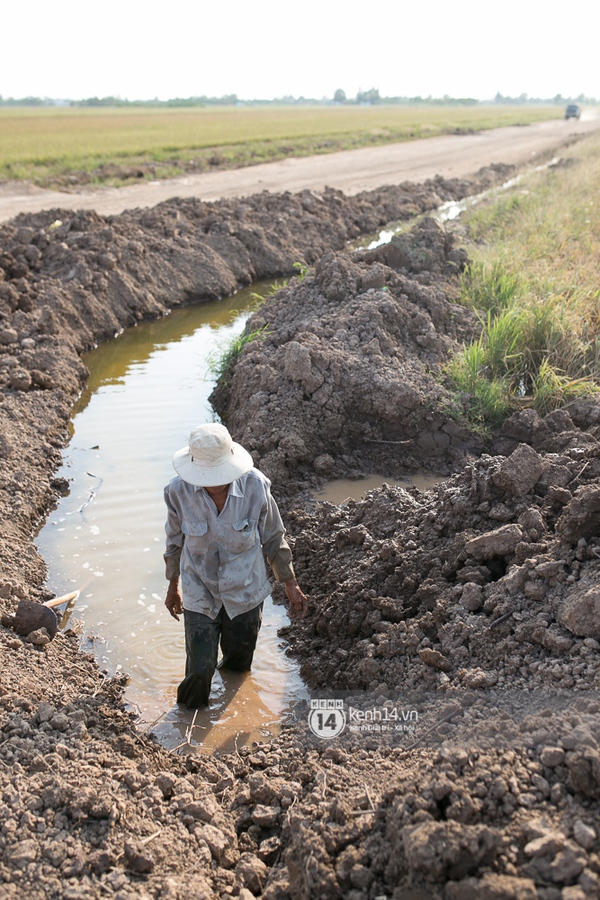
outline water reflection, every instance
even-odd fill
[[[269,284],[254,285],[222,303],[188,307],[157,321],[143,323],[85,355],[84,360],[90,371],[90,382],[74,413],[72,439],[59,474],[70,481],[71,489],[39,533],[36,543],[48,566],[48,583],[59,595],[74,589],[82,590],[74,616],[81,618],[87,639],[100,664],[110,673],[123,669],[132,677],[127,696],[150,724],[173,706],[185,663],[183,627],[169,616],[163,604],[166,587],[163,559],[165,510],[161,489],[173,475],[171,454],[186,443],[191,426],[214,419],[208,398],[214,386],[207,358],[242,331],[257,292],[268,290]],[[237,685],[216,677],[210,712],[197,718],[194,728],[194,744],[204,729],[210,746],[217,747],[236,734],[276,726],[280,714],[290,700],[305,694],[296,666],[283,652],[276,629],[288,622],[285,609],[271,604],[264,618],[252,672]],[[169,746],[180,744],[182,722],[189,728],[190,714],[173,711],[156,725],[156,730]]]

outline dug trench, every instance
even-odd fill
[[[234,202],[175,201],[108,219],[56,210],[18,219],[0,229],[0,351],[2,612],[10,616],[20,599],[46,600],[45,568],[31,540],[36,525],[68,485],[54,480],[73,404],[87,376],[78,354],[125,327],[184,303],[223,296],[256,278],[290,274],[296,261],[313,267],[257,311],[247,328],[263,331],[263,340],[248,344],[215,393],[215,406],[270,479],[285,510],[299,578],[311,599],[307,617],[289,628],[287,636],[312,688],[347,691],[390,709],[399,694],[422,711],[425,728],[398,742],[348,731],[332,742],[314,737],[302,715],[271,741],[221,756],[171,754],[136,727],[123,702],[124,678],[108,678],[78,646],[76,634],[60,631],[51,642],[0,628],[0,897],[65,898],[127,897],[295,900],[387,897],[450,900],[578,900],[599,895],[599,641],[600,406],[587,400],[542,418],[529,409],[513,415],[487,448],[451,406],[442,364],[476,326],[475,315],[457,305],[455,276],[467,259],[451,236],[427,218],[410,233],[375,251],[344,252],[347,240],[505,178],[501,167],[469,181],[404,185],[346,199],[342,194],[262,195]],[[404,473],[425,464],[448,478],[429,493],[384,486],[361,502],[313,505],[305,493],[329,477],[373,471]]]

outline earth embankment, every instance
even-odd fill
[[[451,300],[456,291],[456,275],[463,269],[467,256],[433,219],[425,219],[408,235],[400,235],[379,249],[340,255],[328,250],[302,282],[294,281],[253,316],[246,329],[261,336],[249,344],[211,399],[217,410],[231,426],[281,492],[294,494],[324,478],[356,476],[370,471],[395,476],[426,465],[443,473],[483,448],[481,438],[447,414],[452,400],[440,377],[450,355],[475,333],[476,315]]]

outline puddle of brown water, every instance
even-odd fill
[[[341,479],[333,480],[324,485],[322,489],[314,494],[314,498],[321,501],[325,500],[339,505],[350,499],[355,500],[362,500],[369,491],[380,487],[384,484],[406,488],[415,487],[422,491],[429,490],[444,480],[444,476],[434,474],[426,472],[419,472],[398,480],[375,474],[358,479]]]
[[[220,303],[189,307],[154,322],[142,324],[86,355],[84,360],[91,372],[89,387],[79,403],[72,422],[73,436],[59,474],[69,480],[72,488],[38,534],[36,543],[48,567],[48,584],[57,594],[82,589],[73,617],[82,620],[84,633],[100,664],[110,674],[124,669],[132,679],[125,695],[147,724],[159,720],[154,730],[169,747],[184,742],[193,714],[175,707],[176,688],[183,675],[185,659],[183,629],[164,609],[164,486],[174,474],[170,460],[175,450],[186,444],[191,426],[214,418],[208,399],[215,383],[208,369],[208,356],[242,331],[257,284]],[[196,717],[189,744],[213,750],[246,736],[264,738],[264,731],[276,732],[280,718],[292,701],[307,695],[296,664],[286,656],[276,630],[288,622],[286,609],[267,602],[253,670],[237,684],[228,676],[227,684],[216,674],[210,709]]]

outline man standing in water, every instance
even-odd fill
[[[211,682],[217,663],[219,640],[223,656],[222,667],[241,672],[250,669],[262,618],[263,602],[271,592],[263,556],[263,549],[278,581],[284,584],[292,616],[305,614],[307,600],[295,579],[290,549],[284,537],[285,531],[278,508],[270,493],[270,481],[253,464],[251,455],[232,439],[227,429],[221,424],[207,423],[192,429],[187,446],[175,453],[172,464],[178,474],[166,487],[164,493],[167,510],[165,564],[169,584],[165,604],[171,615],[178,620],[183,612],[186,644],[186,676],[178,687],[177,702],[195,708],[208,705]]]

